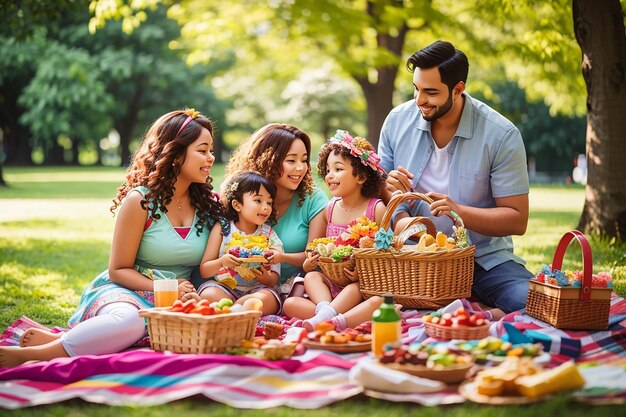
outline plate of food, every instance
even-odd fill
[[[451,365],[444,367],[436,367],[432,368],[424,365],[403,364],[389,363],[380,365],[396,370],[402,371],[418,377],[434,380],[450,384],[454,384],[463,381],[474,364],[472,361],[468,363]]]
[[[371,341],[360,342],[352,341],[348,341],[344,343],[324,343],[306,338],[302,340],[303,345],[307,348],[314,349],[318,349],[325,350],[337,353],[346,353],[365,352],[371,350]]]
[[[526,404],[543,401],[549,399],[553,395],[546,395],[533,397],[529,397],[520,395],[488,395],[479,393],[477,383],[474,379],[474,381],[469,381],[462,383],[459,387],[460,394],[465,398],[476,403],[496,405],[515,404]]]

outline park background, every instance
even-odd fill
[[[294,124],[311,134],[315,150],[339,127],[377,142],[379,127],[391,107],[412,98],[411,74],[404,68],[408,55],[437,39],[448,40],[467,53],[471,67],[466,91],[488,103],[515,123],[523,134],[531,179],[529,230],[524,237],[515,237],[516,252],[527,260],[531,272],[550,262],[557,241],[566,230],[581,226],[591,236],[595,270],[613,270],[617,289],[624,296],[625,259],[622,233],[626,216],[626,134],[624,0],[518,0],[443,1],[429,0],[381,0],[157,1],[1,0],[0,7],[0,184],[0,284],[0,328],[24,314],[48,326],[64,326],[86,284],[106,266],[114,218],[108,210],[133,149],[155,117],[176,108],[193,107],[215,120],[218,162],[211,173],[218,188],[230,150],[265,123],[279,121]],[[610,408],[587,408],[560,398],[530,408],[479,407],[469,404],[445,409],[452,415],[550,414],[595,415],[614,413]],[[360,398],[348,400],[315,414],[438,415],[443,411]],[[213,413],[217,415],[262,415],[203,401],[185,400],[161,407],[124,409],[122,413],[147,415]],[[21,415],[109,415],[120,410],[75,402],[15,412]],[[588,156],[588,184],[569,184],[580,154]],[[580,253],[573,247],[565,263],[580,269]],[[275,415],[313,414],[280,408],[269,412]],[[593,69],[586,63],[593,56]]]

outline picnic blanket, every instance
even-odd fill
[[[0,408],[14,409],[58,402],[73,398],[80,398],[86,401],[111,405],[156,405],[199,394],[216,401],[238,408],[266,408],[280,406],[299,408],[317,408],[360,394],[392,401],[411,402],[431,406],[464,402],[453,386],[441,392],[424,394],[391,394],[372,391],[349,381],[349,370],[361,360],[372,360],[367,353],[344,355],[312,350],[292,359],[273,362],[237,356],[196,354],[192,355],[166,354],[143,348],[110,355],[61,358],[52,361],[27,364],[14,368],[0,369]],[[504,322],[511,323],[519,330],[534,340],[541,342],[552,357],[549,367],[569,360],[602,365],[581,370],[588,383],[584,389],[575,393],[573,397],[597,403],[626,402],[626,300],[615,295],[611,302],[610,328],[604,331],[561,331],[519,312],[507,315],[503,320],[492,325],[491,334],[500,335],[504,334]],[[411,310],[403,312],[403,340],[407,342],[418,340],[430,342],[424,332],[421,317],[424,312]],[[0,345],[16,345],[23,330],[37,323],[25,318],[21,318],[8,328],[0,338]],[[621,366],[605,366],[621,362]]]

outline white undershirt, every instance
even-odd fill
[[[422,174],[416,186],[416,191],[423,193],[431,192],[431,191],[443,194],[448,195],[450,166],[449,162],[448,145],[443,148],[438,148],[435,144],[433,153]]]

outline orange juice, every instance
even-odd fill
[[[172,305],[174,301],[178,299],[178,290],[171,291],[170,289],[166,291],[157,291],[154,293],[155,307],[168,307]]]
[[[172,305],[174,301],[178,299],[178,283],[176,279],[158,279],[153,281],[153,285],[155,304],[156,307],[167,307]]]
[[[401,330],[400,321],[396,322],[372,322],[372,351],[374,355],[378,357],[382,356],[382,349],[385,344],[398,342],[401,338]]]
[[[395,344],[401,340],[401,318],[395,308],[393,301],[393,296],[386,294],[383,302],[379,308],[374,313],[372,317],[372,353],[378,357],[382,356],[382,349],[384,345],[388,343]]]

